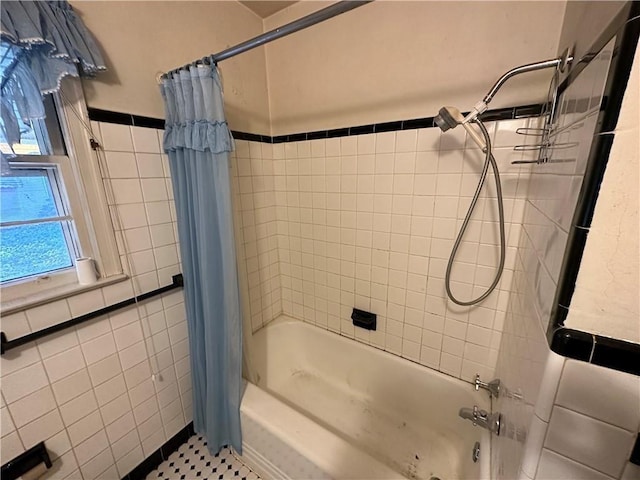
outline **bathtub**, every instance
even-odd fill
[[[490,401],[486,392],[475,392],[471,385],[401,358],[300,321],[282,316],[253,335],[251,347],[251,360],[255,373],[255,384],[247,384],[241,408],[245,457],[268,478],[387,478],[462,480],[489,479],[490,439],[488,432],[458,417],[458,408],[476,405],[489,411]],[[476,442],[480,443],[480,459],[473,463],[472,454]]]

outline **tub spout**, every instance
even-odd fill
[[[501,419],[501,415],[499,412],[489,413],[484,410],[480,409],[476,406],[472,408],[461,408],[459,411],[459,417],[472,421],[473,425],[482,427],[497,435],[500,435]]]

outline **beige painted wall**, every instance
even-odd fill
[[[266,46],[272,135],[429,116],[433,115],[443,105],[455,105],[466,110],[481,99],[496,79],[505,71],[517,65],[555,56],[566,2],[479,2],[377,1],[272,43]],[[509,106],[539,101],[546,95],[548,74],[531,74],[525,78],[514,80],[501,91],[492,106]],[[270,30],[332,3],[305,0],[265,19],[265,29]]]
[[[574,294],[565,326],[623,340],[640,343],[640,302],[638,295],[640,288],[640,203],[639,187],[640,183],[640,46],[636,50],[633,68],[627,86],[613,144],[598,197],[593,219],[581,263]]]
[[[88,105],[92,107],[155,117],[165,118],[162,102],[156,79],[157,74],[233,45],[262,33],[262,20],[236,1],[126,1],[88,1],[72,0],[72,4],[101,46],[109,70],[94,80],[84,82]],[[261,47],[238,57],[225,61],[221,68],[225,89],[226,114],[232,129],[265,134],[269,132],[268,100],[264,49]]]

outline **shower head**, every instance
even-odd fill
[[[468,134],[480,148],[484,150],[486,146],[485,142],[476,131],[469,125],[478,121],[479,116],[487,110],[489,104],[497,92],[507,80],[519,74],[549,68],[555,68],[563,72],[573,60],[572,51],[568,49],[563,52],[562,57],[524,65],[514,68],[503,75],[494,85],[484,98],[476,104],[470,112],[465,116],[455,107],[444,107],[440,109],[438,114],[434,118],[435,124],[444,132],[455,127],[459,124],[463,125]]]
[[[434,118],[435,123],[444,133],[460,124],[465,128],[469,135],[479,147],[483,150],[487,147],[484,141],[470,125],[469,123],[475,121],[475,118],[465,118],[461,112],[455,107],[447,106],[449,107],[442,107]]]
[[[439,114],[434,117],[434,121],[439,128],[444,132],[455,127],[463,122],[464,118],[461,112],[457,108],[453,107],[443,107],[439,110]]]

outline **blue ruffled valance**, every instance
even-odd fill
[[[20,141],[18,118],[25,122],[44,117],[44,108],[41,95],[59,91],[61,79],[65,76],[92,76],[106,68],[102,57],[94,39],[67,1],[2,1],[0,5],[1,9],[1,23],[0,38],[2,46],[0,50],[1,60],[2,128],[0,132],[5,137],[0,140],[11,145]]]
[[[162,81],[161,90],[164,99],[165,109],[165,129],[163,145],[166,152],[187,149],[198,151],[208,151],[215,154],[233,151],[233,140],[224,116],[220,79],[215,65],[198,65],[181,70],[170,75]]]

